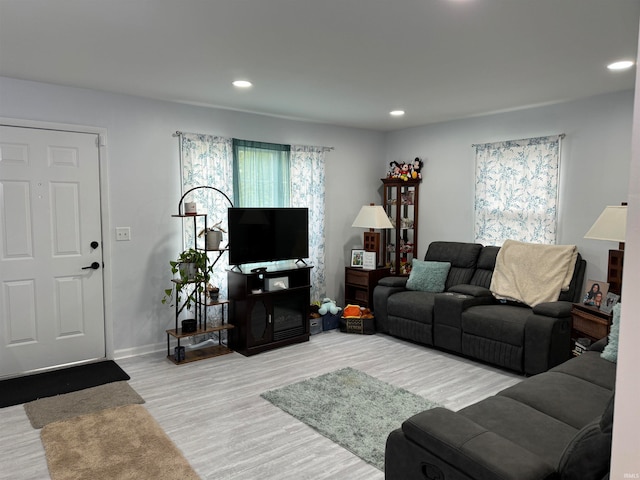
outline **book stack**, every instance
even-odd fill
[[[581,354],[587,350],[591,344],[591,340],[587,338],[579,338],[575,340],[574,344],[574,348],[572,352],[576,356]]]

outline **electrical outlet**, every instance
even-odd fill
[[[130,227],[116,227],[116,241],[129,241],[130,239]]]

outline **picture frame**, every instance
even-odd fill
[[[364,257],[365,250],[361,249],[352,249],[351,252],[350,266],[352,267],[361,268],[363,267]]]
[[[618,303],[620,296],[611,292],[608,292],[605,298],[605,300],[600,307],[600,311],[609,314],[611,313],[614,307]]]
[[[368,270],[372,270],[376,268],[377,260],[376,256],[376,252],[369,252],[365,251],[364,253],[363,260],[363,269]]]
[[[608,293],[609,285],[606,281],[593,280],[589,279],[586,284],[586,290],[582,299],[583,304],[598,309],[605,303],[605,299]]]

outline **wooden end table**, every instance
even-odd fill
[[[385,267],[368,270],[362,268],[350,267],[345,267],[345,306],[348,304],[355,304],[372,309],[373,307],[373,292],[375,287],[380,279],[390,275],[390,268]]]
[[[571,310],[572,326],[571,338],[573,346],[578,338],[587,338],[593,342],[598,340],[608,335],[610,330],[612,318],[612,313],[605,313],[594,307],[585,305],[580,303],[574,303]],[[574,348],[573,353],[578,354]]]

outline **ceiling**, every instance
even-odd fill
[[[385,131],[562,101],[634,88],[635,70],[613,73],[605,69],[608,63],[623,58],[635,60],[637,55],[640,0],[0,0],[0,75],[5,76],[302,120]],[[251,80],[255,86],[241,91],[230,84],[237,78]],[[407,111],[400,119],[388,114],[394,108]]]

